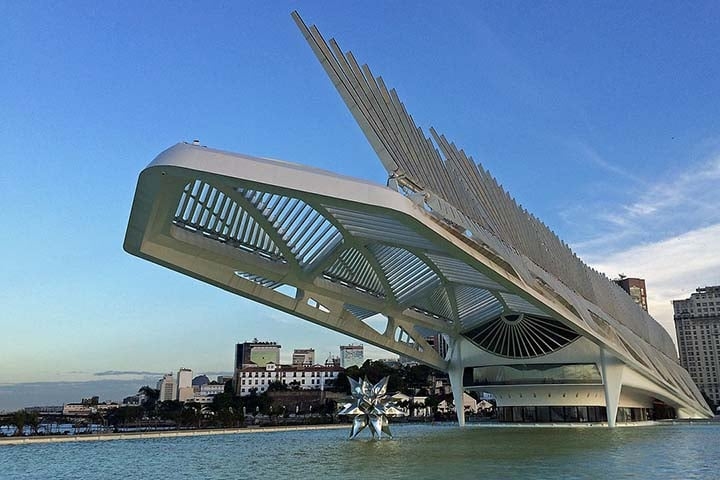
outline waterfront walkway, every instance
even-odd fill
[[[105,433],[62,435],[7,437],[0,437],[0,446],[7,445],[32,444],[71,442],[98,441],[160,438],[171,437],[191,437],[198,436],[277,432],[309,430],[342,429],[348,429],[348,424],[326,424],[323,425],[280,426],[264,427],[236,428],[208,429],[173,430],[134,432]]]

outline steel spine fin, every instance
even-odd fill
[[[410,116],[394,90],[387,88],[381,77],[374,77],[367,64],[361,67],[351,53],[343,54],[335,41],[325,42],[316,27],[307,27],[296,12],[293,17],[338,91],[378,155],[389,174],[398,178],[400,184],[412,190],[442,199],[465,216],[468,225],[478,225],[497,239],[503,248],[527,258],[543,270],[551,274],[569,288],[627,327],[654,348],[664,353],[671,362],[676,358],[673,342],[667,333],[623,291],[605,276],[584,264],[554,232],[515,201],[489,172],[431,128],[432,139],[427,137]]]

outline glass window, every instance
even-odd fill
[[[550,408],[545,406],[540,406],[536,407],[536,417],[538,422],[549,422],[550,420]]]
[[[577,407],[573,406],[571,407],[565,407],[564,413],[565,415],[565,420],[569,422],[577,422],[578,420],[578,416]]]
[[[587,422],[588,420],[588,408],[586,407],[577,407],[578,421],[581,422]]]
[[[523,407],[512,407],[512,410],[513,422],[522,422],[523,420]]]
[[[524,407],[523,411],[524,421],[527,422],[536,422],[537,420],[535,407]]]
[[[464,382],[465,386],[488,385],[521,385],[544,384],[601,384],[602,380],[597,364],[518,364],[516,365],[506,365],[475,367],[469,367],[465,369]]]
[[[552,422],[563,422],[564,420],[564,416],[563,407],[550,407],[550,418]]]

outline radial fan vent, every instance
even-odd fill
[[[518,313],[507,313],[463,334],[479,347],[498,355],[513,358],[526,358],[542,356],[557,350],[565,346],[578,338],[578,334],[561,323],[553,319]]]

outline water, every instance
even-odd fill
[[[393,425],[394,439],[376,442],[365,438],[348,441],[344,430],[321,430],[116,441],[0,446],[0,478],[16,479],[41,478],[68,479],[153,478],[251,479],[350,478],[412,479],[435,478],[460,479],[470,478],[503,479],[720,479],[720,424],[617,428],[613,430],[602,428],[508,428],[469,427],[463,430],[447,425]]]

